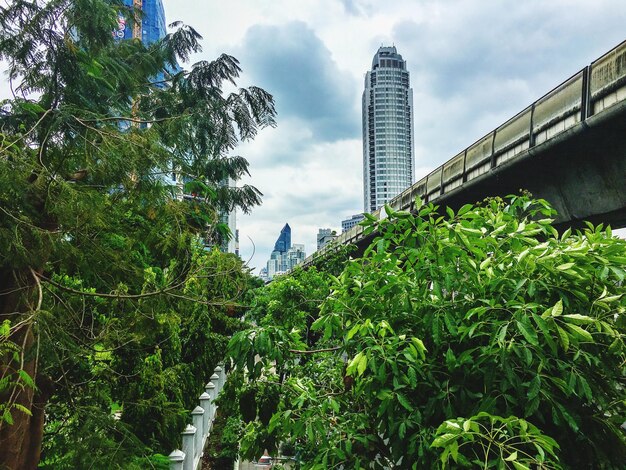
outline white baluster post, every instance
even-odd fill
[[[223,381],[222,376],[223,370],[219,365],[215,367],[214,371],[218,378],[217,381],[216,385],[218,389],[218,394],[221,393],[223,385]]]
[[[183,470],[183,466],[185,457],[185,455],[180,449],[176,449],[168,456],[170,461],[170,470]]]
[[[195,470],[194,466],[195,454],[195,449],[194,449],[196,429],[193,425],[189,424],[182,433],[182,443],[183,451],[185,455],[184,461],[183,470]]]
[[[210,434],[211,412],[211,398],[208,393],[204,392],[199,398],[200,403],[200,407],[204,409],[203,420],[202,432],[204,443]]]
[[[223,389],[226,381],[226,370],[225,366],[223,362],[218,363],[218,365],[222,370],[220,374],[219,372],[221,382],[220,386],[222,387],[219,389]]]
[[[196,429],[195,438],[194,448],[195,446],[195,460],[199,459],[202,454],[203,448],[203,423],[204,419],[203,417],[205,410],[199,406],[198,406],[191,412],[193,425]]]
[[[227,373],[226,369],[224,365],[221,365],[222,369],[221,377],[222,381],[222,388],[224,388],[226,380],[227,380]]]
[[[216,409],[215,401],[217,394],[217,390],[215,385],[212,381],[207,384],[205,388],[207,394],[208,393],[209,394],[211,401],[211,406],[210,408],[211,410],[209,419],[212,421],[214,420]]]
[[[210,381],[213,382],[216,388],[215,389],[215,394],[214,398],[215,400],[218,396],[221,390],[219,387],[219,376],[215,373],[210,377]]]

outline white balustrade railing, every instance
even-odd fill
[[[223,363],[219,364],[215,369],[213,374],[205,387],[205,391],[199,398],[199,405],[191,412],[192,424],[188,424],[182,434],[182,450],[176,449],[169,455],[170,465],[170,470],[197,470],[200,466],[201,461],[204,449],[208,440],[217,409],[215,402],[217,397],[223,388],[226,380],[226,375]]]

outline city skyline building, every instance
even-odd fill
[[[265,267],[261,269],[259,275],[263,280],[267,282],[273,279],[276,275],[285,273],[304,261],[306,257],[305,248],[303,244],[291,244],[291,228],[287,222],[282,229],[275,243],[274,248]]]
[[[337,236],[335,231],[329,228],[319,228],[317,236],[317,250],[319,250],[334,240]]]
[[[118,16],[118,28],[114,32],[114,36],[118,39],[141,39],[144,44],[149,45],[163,38],[166,34],[166,26],[165,11],[163,5],[162,0],[123,0],[124,5],[130,9],[141,9],[141,14],[140,16],[141,22],[134,26],[128,23],[122,12]]]
[[[394,46],[389,47],[381,46],[373,57],[371,70],[365,74],[365,84],[362,100],[363,166],[364,200],[364,210],[368,213],[373,212],[414,183],[415,171],[413,141],[413,92],[410,86],[409,74],[405,61]]]
[[[123,0],[123,4],[132,12],[140,10],[138,17],[140,21],[135,24],[131,21],[127,21],[127,17],[121,12],[118,15],[118,27],[113,32],[113,36],[118,40],[140,39],[147,46],[164,38],[167,32],[167,25],[164,7],[162,0]],[[229,240],[224,240],[220,245],[220,251],[239,254],[239,232],[237,228],[236,210],[228,211],[220,211],[218,215],[218,222],[228,226],[231,236]],[[191,179],[177,173],[173,168],[172,174],[162,175],[163,183],[174,186],[178,186],[180,195],[185,199],[193,199],[194,195],[184,194],[184,186]],[[165,80],[166,75],[172,75],[180,71],[180,67],[176,66],[158,74],[154,78],[155,86],[162,87],[168,86]],[[236,183],[232,178],[226,178],[219,185],[235,187]]]
[[[361,222],[364,218],[363,214],[362,213],[360,214],[356,214],[351,216],[350,218],[342,220],[341,223],[342,229],[342,233],[346,232],[356,225]]]
[[[291,246],[291,228],[287,222],[282,229],[278,238],[274,246],[274,250],[282,253],[286,252]]]

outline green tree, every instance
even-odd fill
[[[167,72],[199,50],[199,34],[187,25],[175,24],[173,34],[147,47],[137,40],[116,42],[111,35],[121,12],[132,23],[136,16],[116,0],[44,0],[12,3],[0,9],[0,58],[6,60],[13,97],[0,106],[0,320],[2,324],[0,463],[10,468],[35,468],[40,458],[45,406],[51,401],[50,416],[58,417],[48,429],[51,443],[47,448],[50,465],[59,469],[72,432],[87,433],[87,423],[93,424],[90,443],[109,448],[101,453],[111,460],[96,460],[99,453],[86,451],[82,458],[93,458],[103,469],[117,466],[114,449],[132,450],[135,443],[169,445],[189,396],[195,395],[207,365],[211,365],[237,322],[227,317],[249,282],[241,262],[205,252],[197,240],[219,232],[218,212],[238,208],[247,211],[260,202],[260,192],[253,187],[228,188],[221,184],[227,177],[237,179],[249,170],[247,160],[230,154],[240,140],[252,139],[260,128],[274,125],[273,97],[256,86],[223,93],[224,82],[235,84],[240,71],[237,60],[227,54],[173,74]],[[166,185],[162,176],[175,172],[201,189],[191,203],[180,200],[179,189]],[[112,411],[119,408],[122,420],[114,420]],[[164,82],[154,83],[158,74],[165,74]],[[70,459],[64,466],[80,465]]]
[[[500,468],[622,468],[626,451],[626,438],[620,426],[626,419],[626,409],[623,401],[625,368],[625,310],[626,242],[613,237],[610,228],[588,226],[582,232],[558,234],[551,224],[555,213],[545,201],[513,196],[506,200],[494,199],[441,216],[433,205],[419,206],[417,215],[386,209],[390,217],[379,223],[369,216],[364,225],[379,232],[362,259],[350,261],[340,275],[332,278],[331,292],[312,328],[322,336],[308,351],[316,360],[302,363],[293,350],[302,348],[299,337],[288,331],[276,331],[262,344],[257,341],[262,331],[237,333],[231,342],[232,359],[241,368],[248,357],[262,350],[265,370],[255,375],[280,384],[281,398],[267,429],[280,438],[295,438],[306,468],[370,468],[434,468],[443,467]],[[264,435],[257,423],[250,423],[243,443],[244,450],[258,446]],[[283,381],[271,374],[274,363],[290,373]]]

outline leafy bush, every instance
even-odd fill
[[[304,344],[297,329],[285,331],[276,326],[236,335],[230,343],[233,360],[240,366],[259,352],[266,370],[251,370],[251,377],[281,383],[281,402],[268,430],[283,438],[292,437],[302,444],[306,469],[346,465],[352,468],[436,468],[442,464],[523,468],[533,464],[543,468],[622,468],[626,453],[626,438],[620,426],[626,419],[624,396],[625,355],[625,310],[626,242],[613,237],[610,228],[588,226],[580,232],[559,234],[552,226],[554,212],[546,202],[523,196],[489,200],[478,206],[467,205],[442,217],[433,205],[418,205],[417,214],[387,210],[389,217],[379,223],[370,216],[365,220],[366,232],[379,232],[362,259],[350,261],[338,277],[329,276],[332,291],[311,327],[317,342]],[[289,302],[274,297],[273,310],[284,316],[290,311]],[[447,439],[445,429],[459,425],[463,431]],[[298,351],[305,346],[318,351],[305,354]],[[271,376],[272,365],[284,375]]]

